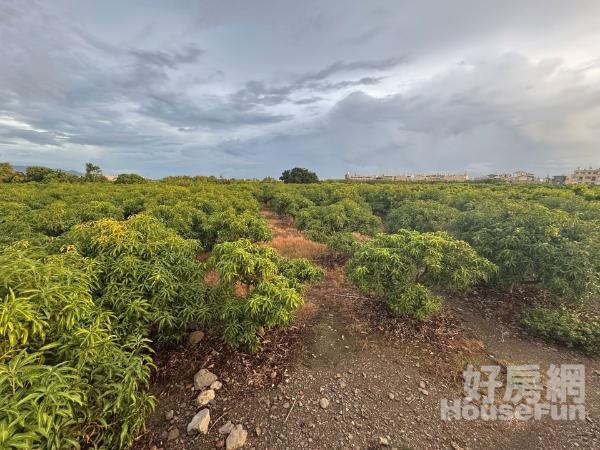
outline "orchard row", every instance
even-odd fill
[[[0,405],[0,446],[20,448],[123,447],[130,444],[156,401],[146,391],[152,367],[152,348],[178,342],[190,328],[202,327],[220,332],[227,343],[257,352],[261,338],[270,328],[289,325],[302,302],[303,286],[322,277],[322,270],[307,260],[283,258],[265,243],[272,234],[260,211],[263,205],[294,219],[294,224],[311,238],[326,243],[334,253],[347,260],[348,279],[365,292],[385,296],[394,312],[423,321],[441,307],[444,291],[466,291],[483,282],[510,290],[526,283],[551,294],[557,306],[528,309],[521,320],[531,331],[594,351],[600,346],[600,323],[578,311],[598,302],[600,263],[600,189],[533,186],[325,183],[298,185],[269,182],[241,182],[171,177],[162,181],[134,184],[37,182],[0,184]]]

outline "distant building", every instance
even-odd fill
[[[567,180],[568,177],[565,175],[557,175],[547,179],[553,184],[565,184]]]
[[[111,175],[106,175],[105,178],[110,182],[114,182],[118,177],[119,176]]]
[[[513,175],[510,180],[512,182],[517,182],[532,183],[538,181],[537,176],[536,178],[535,174],[524,171],[516,171]]]
[[[600,168],[595,169],[591,167],[587,169],[578,168],[572,174],[566,177],[566,184],[574,184],[585,183],[589,184],[600,185]]]
[[[509,173],[502,173],[498,174],[490,174],[482,178],[487,180],[502,181],[508,181],[511,179],[512,175]]]
[[[518,183],[533,183],[539,181],[535,174],[529,172],[523,171],[517,171],[512,174],[506,173],[490,174],[481,178],[481,179],[485,180],[500,181]]]
[[[345,179],[351,181],[420,181],[443,182],[465,182],[469,180],[468,174],[439,173],[427,174],[416,174],[394,175],[361,175],[346,173]]]

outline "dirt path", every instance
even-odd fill
[[[287,222],[265,211],[274,233],[273,246],[286,256],[303,256],[319,261],[327,267],[326,277],[305,292],[306,305],[302,308],[293,330],[271,337],[262,355],[268,361],[248,357],[245,364],[254,364],[255,378],[239,370],[241,355],[218,348],[211,370],[223,377],[226,386],[211,409],[213,420],[223,416],[207,436],[185,437],[185,426],[196,409],[188,386],[194,371],[209,366],[212,358],[205,355],[192,357],[184,350],[180,359],[169,360],[161,378],[155,383],[154,390],[159,397],[159,409],[149,421],[149,431],[138,443],[139,448],[149,448],[152,444],[166,449],[215,448],[218,427],[227,420],[242,424],[250,431],[246,448],[265,449],[359,449],[380,448],[381,437],[395,448],[526,449],[600,448],[600,378],[593,373],[600,368],[599,363],[569,349],[559,349],[526,337],[511,323],[494,320],[499,314],[495,305],[480,298],[449,298],[442,314],[422,326],[390,315],[380,300],[363,296],[345,281],[342,267],[328,260],[324,247],[307,240]],[[440,400],[461,398],[462,387],[461,372],[467,362],[478,364],[539,364],[544,372],[550,364],[584,363],[587,370],[587,391],[586,406],[590,421],[459,421],[445,422],[440,419]],[[175,426],[181,430],[182,438],[165,443],[166,430]],[[176,419],[166,423],[163,416],[170,408],[176,411]],[[168,368],[186,363],[188,369],[175,375]],[[277,345],[296,349],[282,355]],[[319,404],[325,398],[329,404],[325,409]],[[171,379],[183,375],[183,380]]]

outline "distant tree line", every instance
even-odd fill
[[[83,182],[108,182],[109,180],[103,173],[100,167],[90,162],[86,163],[84,175],[80,175],[62,170],[41,166],[29,166],[22,172],[15,170],[10,163],[0,163],[0,183],[10,183],[33,182],[43,183],[54,182],[78,183]],[[319,182],[317,174],[305,168],[296,167],[284,171],[279,179],[287,184],[306,184]],[[186,185],[200,181],[209,181],[227,183],[235,181],[234,179],[226,179],[222,177],[206,176],[171,176],[161,179],[164,183]],[[111,180],[118,184],[139,184],[149,182],[145,177],[135,173],[124,173]],[[266,183],[277,182],[273,177],[266,177],[262,181]]]
[[[26,168],[24,172],[17,171],[8,163],[0,163],[0,183],[11,183],[34,182],[44,183],[55,182],[80,183],[83,182],[109,182],[108,178],[104,176],[100,167],[88,161],[85,166],[85,174],[82,176],[59,169],[54,169],[42,166],[30,166]],[[140,184],[149,181],[140,175],[133,173],[125,173],[117,176],[114,182],[120,184]]]

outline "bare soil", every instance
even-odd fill
[[[536,293],[521,291],[511,294],[483,289],[465,296],[447,296],[443,310],[422,324],[393,315],[381,299],[365,296],[345,281],[343,266],[328,255],[325,247],[308,240],[288,222],[264,211],[274,232],[273,246],[286,256],[307,257],[327,268],[324,279],[305,290],[305,303],[291,328],[266,333],[261,353],[251,355],[226,348],[216,335],[209,335],[196,347],[184,346],[161,351],[157,356],[158,369],[151,388],[158,401],[157,409],[147,422],[147,430],[137,438],[135,449],[211,449],[223,443],[217,429],[228,420],[242,424],[248,431],[247,449],[381,449],[380,438],[386,438],[390,448],[439,449],[545,449],[600,448],[600,361],[579,352],[529,337],[518,327],[515,318],[523,302],[536,301]],[[467,364],[482,365],[539,364],[543,373],[553,364],[586,364],[586,408],[588,419],[584,421],[441,421],[440,400],[462,398],[462,372]],[[211,405],[211,428],[207,435],[187,436],[186,425],[197,410],[192,375],[201,368],[209,368],[225,384]],[[168,442],[167,435],[174,428],[179,429],[179,437]],[[323,409],[319,404],[321,398],[329,399],[329,406]],[[165,420],[165,413],[171,410],[176,414],[172,420]],[[421,382],[425,383],[425,389],[418,390]]]

